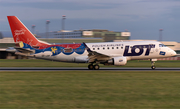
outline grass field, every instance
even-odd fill
[[[0,109],[180,109],[180,72],[172,71],[163,72],[159,71],[150,71],[146,72],[142,71],[139,72],[135,71],[128,72],[128,71],[71,71],[55,71],[51,72],[0,72]]]
[[[0,67],[87,67],[88,65],[88,63],[79,64],[75,63],[70,63],[56,62],[43,60],[31,59],[26,59],[20,60],[22,59],[16,60],[10,60],[4,59],[0,59]],[[145,67],[150,68],[151,64],[151,62],[149,61],[142,60],[140,61],[137,60],[133,61],[129,61],[128,60],[127,65],[123,66],[109,66],[99,65],[102,67],[115,67],[119,68],[124,67]],[[155,65],[157,66],[155,67],[165,67],[180,68],[180,60],[178,61],[157,61]]]

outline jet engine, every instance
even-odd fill
[[[115,57],[107,61],[108,62],[104,64],[106,65],[112,65],[121,66],[126,65],[127,61],[127,58],[122,56],[123,57]]]

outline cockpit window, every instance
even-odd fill
[[[159,47],[167,47],[163,44],[159,44]]]

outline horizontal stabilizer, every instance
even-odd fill
[[[31,55],[19,52],[15,52],[16,56],[17,55],[23,56],[34,57],[34,55]]]
[[[35,53],[35,51],[34,50],[26,49],[20,47],[16,47],[14,48],[20,52],[25,53]]]
[[[12,52],[13,53],[17,51],[14,47],[7,47],[9,48],[5,50],[8,52]]]

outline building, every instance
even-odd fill
[[[115,40],[129,40],[131,35],[131,33],[129,32],[117,32],[105,30],[95,29],[91,30],[92,32],[90,33],[92,33],[91,37],[90,35],[83,35],[83,37],[89,37],[100,38],[104,38],[102,39],[106,42],[109,42]],[[84,32],[86,32],[85,30]]]
[[[129,32],[116,32],[107,30],[97,29],[94,29],[90,30],[82,30],[66,31],[57,31],[45,33],[38,33],[36,36],[39,38],[101,38],[106,42],[112,41],[115,40],[129,40],[131,33]]]
[[[41,33],[36,34],[36,37],[41,38],[82,38],[82,32],[80,31],[53,31],[55,32]]]

